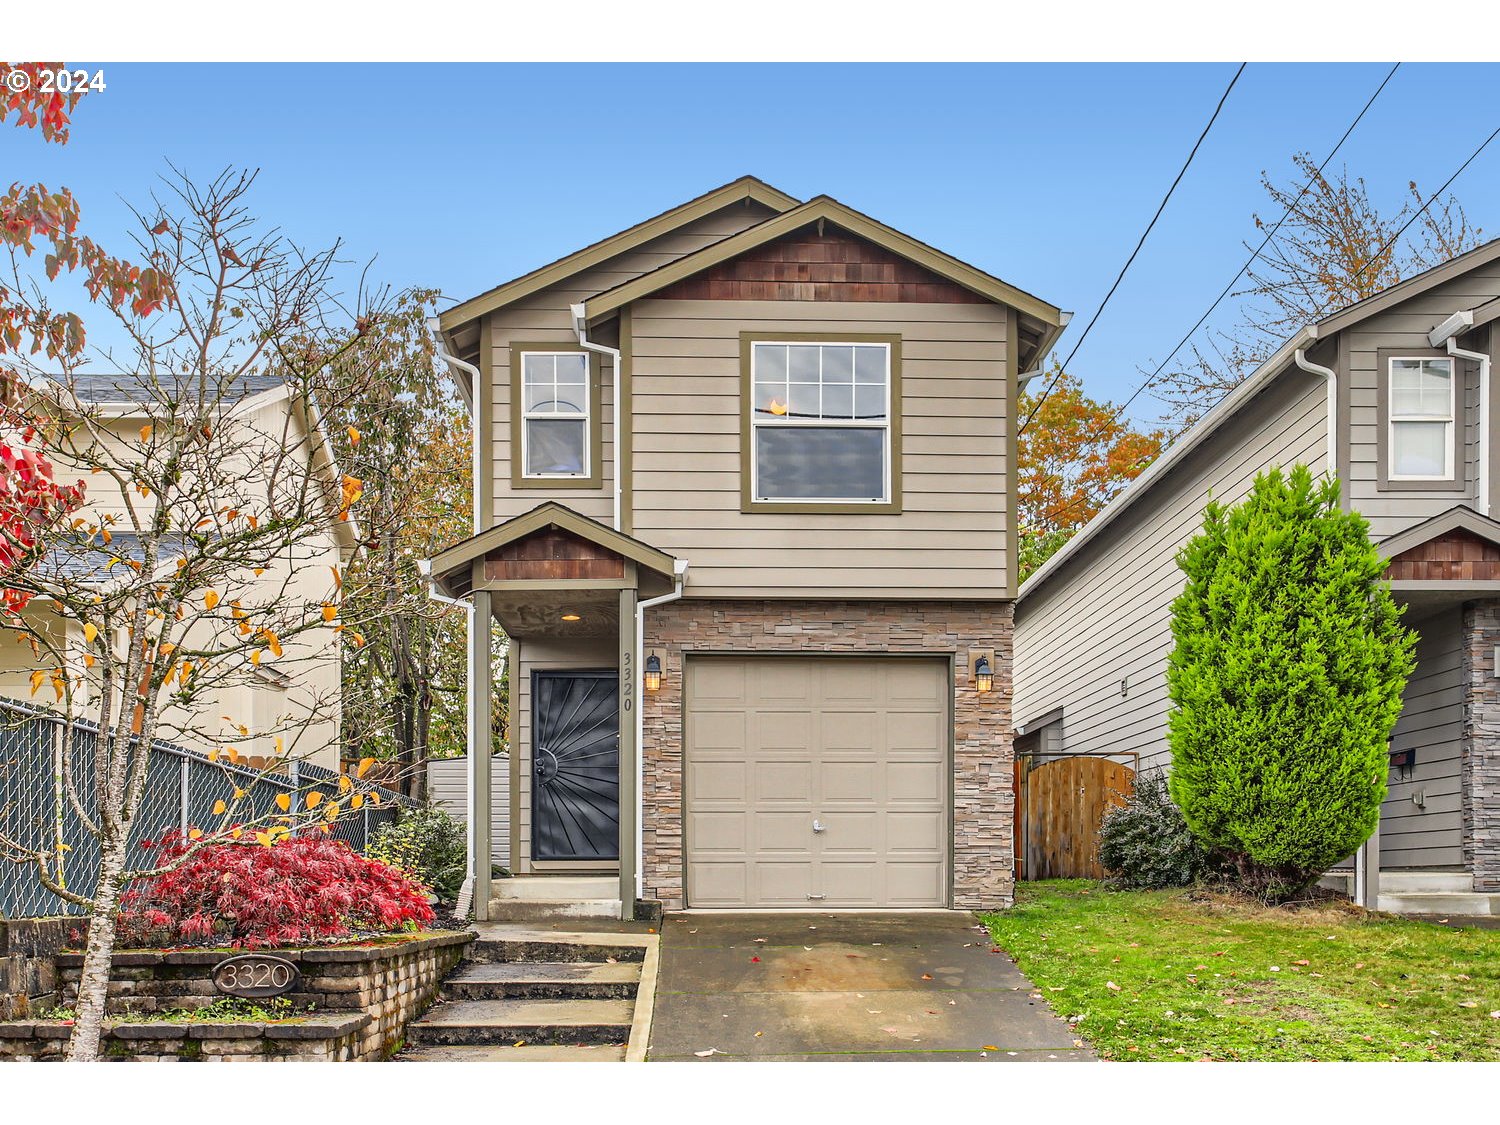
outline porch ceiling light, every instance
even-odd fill
[[[659,656],[653,653],[647,657],[644,667],[644,689],[649,692],[659,691],[662,675],[662,664]]]
[[[989,658],[982,655],[975,661],[974,671],[977,693],[990,693],[993,689],[993,670]]]
[[[581,616],[576,613],[569,612],[561,615],[561,620],[565,622],[577,622],[581,620]]]

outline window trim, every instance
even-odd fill
[[[513,489],[598,489],[602,487],[602,450],[601,369],[598,355],[577,345],[554,341],[528,342],[515,341],[509,345],[511,416],[509,451],[511,466],[511,485]],[[578,476],[535,476],[526,473],[526,416],[524,408],[524,357],[528,354],[585,354],[587,361],[588,415],[585,421],[585,449],[587,474]]]
[[[758,331],[741,333],[741,511],[749,513],[899,514],[902,510],[901,409],[901,335],[884,333],[831,333]],[[759,427],[754,418],[754,345],[759,344],[805,344],[809,343],[828,345],[884,345],[888,351],[887,416],[884,428],[887,434],[886,483],[884,500],[786,499],[756,499],[757,470],[755,455],[755,432]],[[880,426],[851,422],[841,428],[838,420],[818,420],[765,424],[791,427],[880,429]]]
[[[1461,492],[1467,488],[1467,467],[1462,458],[1461,440],[1467,424],[1468,374],[1465,365],[1444,350],[1418,347],[1407,349],[1390,348],[1377,350],[1378,395],[1377,460],[1379,491],[1428,491]],[[1394,425],[1403,419],[1394,415],[1392,365],[1395,360],[1446,360],[1451,366],[1449,414],[1445,424],[1448,428],[1445,456],[1446,474],[1439,476],[1420,476],[1398,475],[1392,472],[1395,449]]]

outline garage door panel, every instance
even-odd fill
[[[731,853],[742,858],[749,850],[749,816],[742,811],[717,813],[700,811],[689,815],[688,826],[694,841],[695,852],[699,854]]]
[[[930,856],[939,854],[944,847],[945,819],[940,813],[904,813],[891,811],[884,814],[886,852],[893,856],[902,853],[922,852]]]
[[[949,705],[951,678],[947,660],[880,657],[689,657],[686,670],[687,744],[685,748],[688,905],[762,908],[943,906],[948,903]],[[815,818],[827,828],[822,834],[811,831]]]

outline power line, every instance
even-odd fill
[[[1212,114],[1133,250],[1064,362],[1058,376],[1051,381],[1017,431],[1024,431],[1055,387],[1057,380],[1076,354],[1129,270],[1217,119],[1229,95],[1237,83],[1247,64],[1241,63],[1220,98]]]
[[[1111,423],[1119,419],[1134,401],[1152,385],[1160,374],[1176,355],[1190,340],[1207,319],[1230,293],[1234,286],[1258,258],[1305,195],[1322,174],[1394,76],[1401,64],[1397,63],[1389,71],[1318,167],[1316,173],[1308,179],[1294,199],[1254,251],[1204,313],[1151,374],[1110,416]],[[1048,518],[1054,521],[1078,506],[1087,497],[1079,497],[1057,510],[1048,514]],[[1449,185],[1457,174],[1449,179]]]
[[[1165,368],[1230,293],[1235,285],[1259,257],[1304,196],[1318,179],[1374,103],[1401,65],[1397,63],[1391,69],[1317,169],[1251,255],[1204,313],[1152,373],[1115,412],[1116,419],[1146,390],[1150,387]]]
[[[1406,231],[1484,150],[1500,133],[1500,127],[1497,127],[1444,183],[1428,198],[1381,248],[1376,252],[1356,274],[1353,281],[1357,282],[1369,268],[1385,254]]]

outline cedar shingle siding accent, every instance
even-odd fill
[[[486,557],[484,568],[486,578],[493,580],[547,580],[624,578],[624,560],[605,548],[563,531],[554,529],[523,538]]]
[[[810,228],[769,243],[669,287],[654,295],[660,299],[823,301],[983,304],[987,299],[879,246],[831,229],[820,236]]]
[[[846,653],[951,655],[954,662],[953,708],[952,851],[953,906],[964,910],[1009,907],[1013,894],[1014,757],[1011,724],[1012,605],[1007,602],[685,599],[646,612],[644,650],[662,655],[662,687],[643,697],[644,894],[675,910],[684,907],[683,690],[685,653],[794,654]],[[979,648],[996,651],[994,691],[979,696],[970,682],[968,653]]]
[[[1500,547],[1460,530],[1436,538],[1405,551],[1393,558],[1385,576],[1392,580],[1500,580]]]

